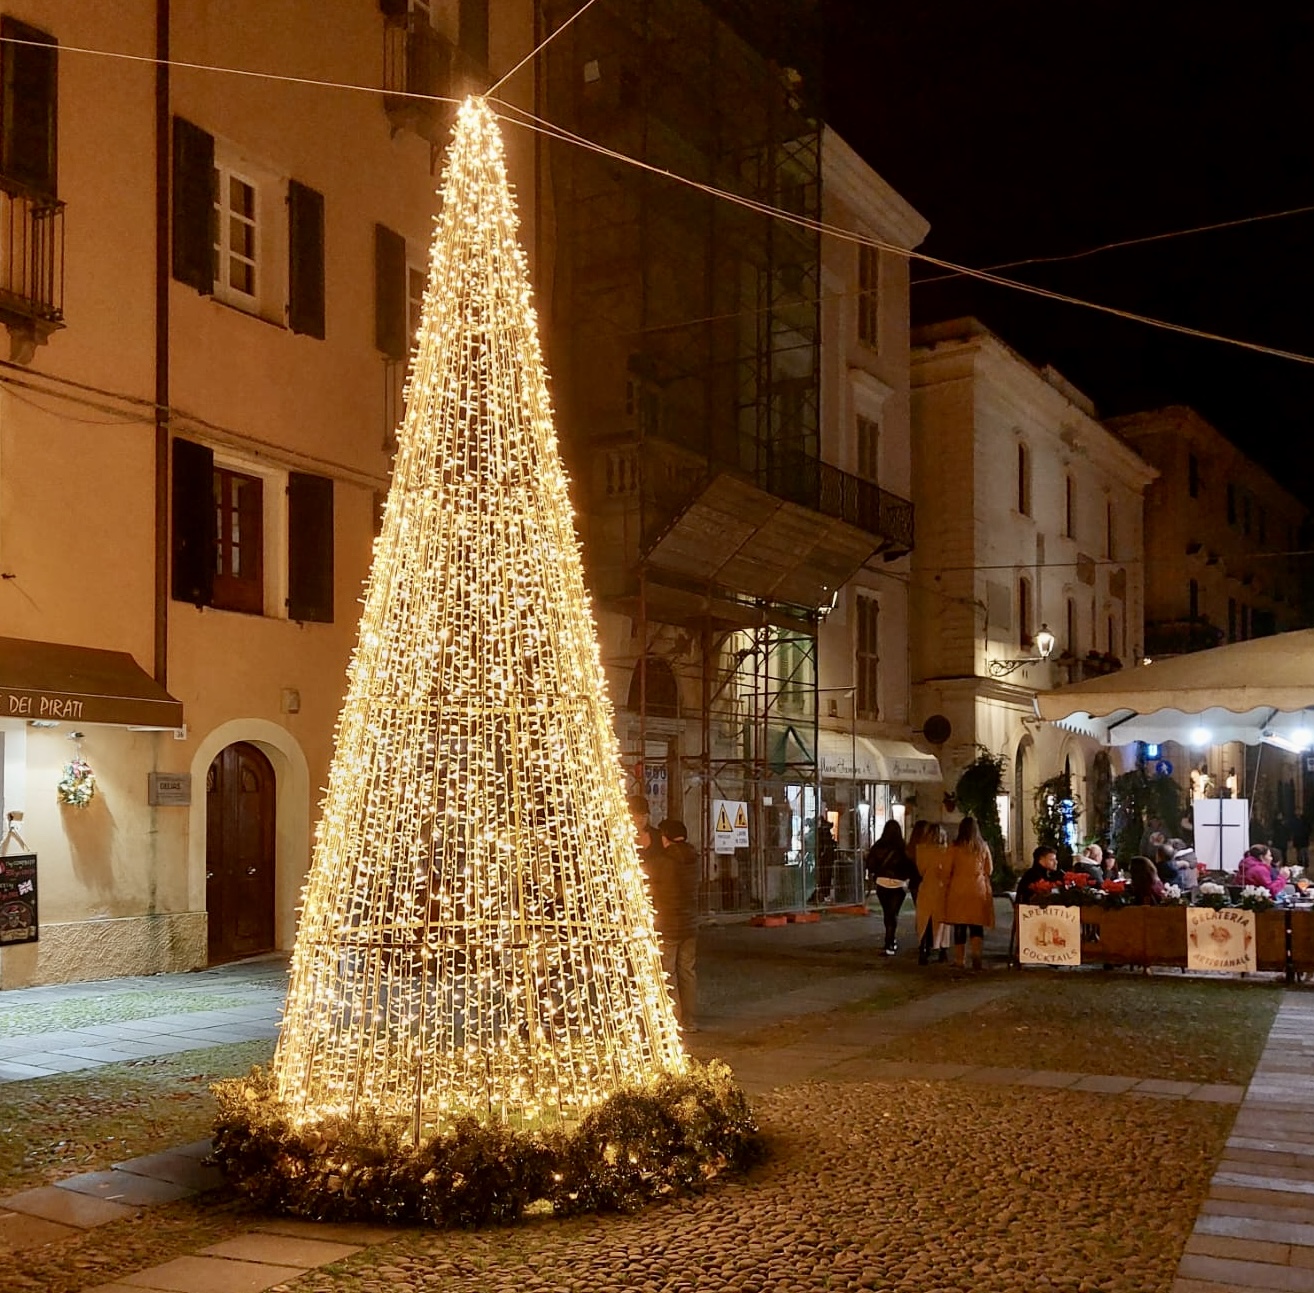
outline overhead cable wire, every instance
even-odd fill
[[[585,0],[584,4],[563,23],[546,37],[511,69],[495,82],[487,91],[485,97],[492,98],[503,85],[546,48],[548,44],[564,31],[597,1],[595,0]]]
[[[788,223],[856,245],[868,247],[939,268],[951,273],[1058,303],[1083,308],[1153,328],[1313,366],[1313,356],[1157,318],[998,275],[990,270],[976,269],[780,209],[763,202],[698,181],[588,140],[505,100],[490,98],[490,102],[523,118],[502,117],[507,122],[574,145],[741,206],[763,216]],[[381,87],[287,75],[61,44],[58,48],[64,52],[104,57],[177,69],[231,75],[318,88],[333,89],[451,104],[459,102],[451,97],[385,90]],[[30,45],[48,49],[50,43],[0,36],[0,44]]]
[[[1273,220],[1314,213],[1314,204],[1276,212],[1264,213],[1182,229],[1118,240],[1082,250],[1045,256],[1036,256],[998,263],[984,268],[990,272],[1028,266],[1070,262],[1094,256],[1106,252],[1206,233],[1231,229]],[[959,272],[912,279],[912,286],[918,286],[948,281],[963,276]]]

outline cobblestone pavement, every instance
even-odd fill
[[[880,1044],[1023,989],[1024,976],[1003,972],[940,979],[932,993],[880,1011],[835,1010],[891,983],[886,967],[845,972],[763,999],[713,1008],[689,1043],[694,1055],[726,1057],[752,1095],[772,1148],[771,1160],[745,1181],[724,1182],[704,1195],[620,1218],[535,1219],[519,1227],[470,1234],[339,1226],[258,1217],[219,1193],[199,1142],[0,1200],[0,1251],[12,1249],[10,1288],[43,1290],[328,1293],[434,1293],[451,1290],[741,1290],[857,1289],[1199,1293],[1236,1289],[1314,1290],[1314,1135],[1304,1133],[1303,1099],[1314,1070],[1314,999],[1289,991],[1250,1089],[1201,1082],[1149,1080],[1130,1074],[1054,1072],[882,1061]],[[271,1035],[286,967],[274,962],[191,975],[5,994],[4,1003],[53,1012],[45,1043],[0,1050],[0,1061],[56,1073],[51,1057],[114,1062],[90,1050],[140,1045],[177,1049]],[[789,937],[794,947],[839,948],[868,936],[867,921],[836,921],[804,931],[716,931],[711,940],[732,957],[766,945],[758,936]],[[93,1233],[105,1236],[97,1252],[43,1276],[36,1258]],[[80,1022],[78,1005],[98,988],[115,1014],[108,1023]],[[171,1009],[159,1017],[137,995],[154,991]],[[174,992],[191,991],[197,1010],[186,1010]],[[767,1024],[793,1019],[777,1038]]]

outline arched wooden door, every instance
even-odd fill
[[[269,760],[258,748],[246,742],[227,746],[213,761],[207,773],[207,847],[206,860],[209,963],[215,964],[270,951],[274,946],[275,834],[275,773]]]

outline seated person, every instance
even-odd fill
[[[1163,884],[1178,884],[1178,872],[1174,863],[1175,851],[1171,843],[1166,841],[1155,848],[1152,860],[1152,864],[1159,879]]]
[[[1102,877],[1103,881],[1116,881],[1124,879],[1119,863],[1111,851],[1106,851],[1101,863]]]
[[[1164,886],[1158,875],[1154,864],[1144,856],[1132,857],[1129,865],[1130,877],[1130,888],[1133,903],[1144,905],[1154,905],[1159,903],[1164,895]]]
[[[1062,881],[1057,872],[1057,854],[1052,846],[1040,845],[1033,852],[1033,863],[1022,875],[1019,880],[1016,893],[1016,904],[1021,905],[1033,902],[1035,885],[1039,882],[1055,883]]]
[[[1284,867],[1278,868],[1273,865],[1271,851],[1267,845],[1253,844],[1242,859],[1238,867],[1236,881],[1240,885],[1266,888],[1275,899],[1286,886],[1291,869]]]
[[[1074,855],[1069,869],[1073,872],[1086,875],[1093,886],[1098,886],[1103,879],[1102,868],[1103,850],[1099,844],[1092,843],[1081,853]]]
[[[1173,864],[1178,874],[1177,883],[1184,894],[1198,887],[1199,879],[1198,859],[1193,848],[1180,840],[1171,840],[1170,844],[1174,849]]]

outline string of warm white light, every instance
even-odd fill
[[[370,1110],[403,1121],[414,1140],[462,1115],[526,1124],[574,1119],[620,1087],[686,1068],[623,792],[619,754],[550,406],[526,271],[496,123],[482,99],[462,106],[444,178],[427,289],[392,482],[368,586],[292,963],[291,984],[273,1070],[279,1099],[300,1119]]]

